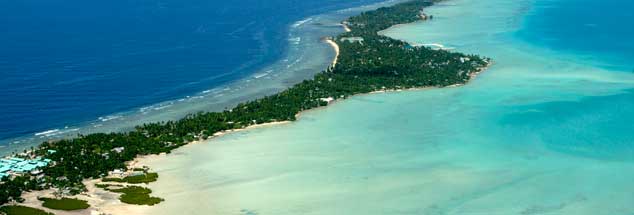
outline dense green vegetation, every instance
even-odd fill
[[[129,176],[122,178],[105,178],[101,181],[106,182],[111,182],[128,183],[133,184],[148,183],[155,182],[158,178],[158,174],[156,173],[145,173],[145,174],[133,176]]]
[[[94,186],[98,188],[107,189],[109,187],[123,187],[123,185],[115,184],[97,184]]]
[[[416,0],[403,3],[390,7],[383,7],[372,11],[364,12],[359,15],[348,18],[344,23],[351,29],[351,32],[344,33],[348,36],[360,36],[371,35],[395,25],[415,22],[421,20],[420,13],[424,7],[428,7],[442,0]]]
[[[0,212],[2,212],[6,214],[7,215],[54,215],[53,213],[49,213],[38,209],[22,206],[3,206],[0,208]]]
[[[58,210],[64,210],[68,211],[75,210],[79,210],[89,208],[90,206],[87,202],[87,201],[71,198],[51,199],[53,198],[38,198],[39,200],[43,202],[42,206],[48,208]]]
[[[153,192],[150,189],[136,186],[130,186],[116,189],[110,189],[109,191],[120,193],[123,193],[120,197],[120,201],[124,203],[130,204],[141,205],[155,205],[165,200],[161,199],[163,198],[153,197],[149,195]]]
[[[206,139],[221,131],[243,128],[252,125],[280,121],[294,121],[297,113],[305,110],[328,105],[329,99],[344,99],[352,95],[380,90],[392,90],[423,87],[440,87],[466,83],[472,75],[488,65],[488,60],[476,56],[412,46],[405,42],[382,36],[376,33],[393,25],[418,21],[421,8],[433,4],[429,1],[416,0],[360,14],[345,21],[352,31],[340,35],[332,39],[341,47],[337,65],[317,74],[313,79],[301,82],[280,93],[240,104],[233,108],[220,112],[211,112],[192,114],[180,120],[146,124],[136,127],[133,131],[118,133],[100,133],[80,136],[76,138],[44,143],[36,150],[37,154],[53,160],[55,164],[44,169],[46,177],[35,182],[21,183],[5,182],[6,186],[0,187],[0,203],[5,203],[11,200],[19,200],[19,193],[23,190],[38,189],[50,187],[71,187],[81,191],[83,178],[104,178],[110,170],[126,168],[125,162],[131,160],[140,155],[169,153],[174,149],[193,141]],[[161,199],[149,196],[150,189],[136,187],[112,190],[124,193],[122,201],[134,204],[157,204]],[[157,179],[153,175],[143,178],[133,178],[124,180],[143,183]],[[47,153],[54,149],[57,153]]]
[[[0,183],[0,203],[4,204],[10,201],[21,202],[25,200],[21,197],[22,191],[27,190],[38,190],[43,188],[38,185],[38,180],[33,180],[29,177],[23,176],[20,177],[16,177],[10,180],[8,177],[4,177]]]

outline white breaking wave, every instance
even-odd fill
[[[314,18],[309,18],[295,22],[292,26],[294,28],[296,28],[312,20]]]
[[[49,136],[54,134],[60,131],[59,129],[51,129],[53,130],[42,131],[44,132],[35,133],[35,136]]]
[[[112,116],[99,117],[98,119],[103,122],[109,121],[112,120],[121,118],[123,116],[117,115],[110,115]]]
[[[293,37],[295,38],[290,38],[288,39],[291,43],[296,45],[300,43],[301,41],[301,37]]]

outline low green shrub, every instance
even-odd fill
[[[42,206],[48,208],[58,210],[63,210],[68,211],[85,209],[90,207],[90,206],[87,202],[87,201],[71,198],[54,199],[50,198],[38,198],[39,200],[43,202]]]
[[[161,198],[149,196],[152,192],[150,189],[142,187],[134,186],[128,186],[128,187],[117,189],[111,189],[110,191],[114,192],[121,193],[120,200],[125,203],[129,204],[142,205],[155,205],[165,200]]]
[[[6,214],[7,215],[54,215],[53,213],[49,213],[45,211],[39,209],[22,206],[4,206],[0,208],[0,211]]]

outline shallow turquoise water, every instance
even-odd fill
[[[439,43],[463,52],[476,53],[494,58],[496,64],[468,85],[463,87],[389,93],[358,96],[323,109],[307,112],[295,123],[234,133],[204,143],[187,146],[168,156],[145,162],[161,174],[161,179],[151,186],[166,202],[145,210],[149,214],[470,214],[634,214],[634,162],[634,128],[634,74],[604,66],[598,57],[590,60],[574,51],[560,51],[548,46],[531,44],[517,34],[526,24],[526,15],[534,13],[536,1],[524,0],[510,2],[505,0],[454,0],[428,10],[435,17],[434,21],[400,26],[386,30],[384,34],[415,43]]]

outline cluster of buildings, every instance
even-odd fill
[[[419,12],[419,17],[422,21],[423,20],[433,19],[433,15],[428,15],[425,13],[424,13],[422,9]]]
[[[364,39],[363,37],[344,37],[340,38],[341,43],[342,42],[359,43],[362,45],[363,45]]]
[[[0,160],[0,178],[4,178],[6,176],[17,175],[21,175],[28,174],[37,175],[41,174],[41,168],[48,166],[52,161],[49,159],[43,159],[39,157],[28,159],[16,157],[7,157]]]

